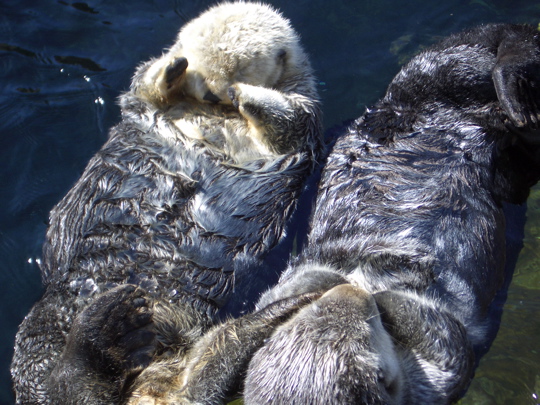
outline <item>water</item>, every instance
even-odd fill
[[[114,102],[119,93],[128,87],[131,75],[139,62],[160,54],[162,48],[172,43],[179,27],[214,2],[198,0],[141,0],[73,2],[69,0],[1,0],[0,5],[0,242],[0,366],[0,405],[13,403],[8,370],[16,327],[42,292],[38,265],[48,214],[53,205],[64,195],[81,173],[89,159],[105,141],[108,128],[118,120],[119,109]],[[486,0],[430,2],[415,0],[372,0],[356,1],[334,0],[269,1],[287,16],[301,35],[318,77],[327,128],[358,116],[381,95],[400,65],[423,47],[450,33],[484,22],[540,23],[540,3],[527,0]],[[538,344],[540,303],[539,243],[540,239],[540,186],[530,200],[524,248],[520,256],[505,308],[501,330],[491,350],[483,359],[463,404],[537,404],[534,396],[540,394],[540,348]]]

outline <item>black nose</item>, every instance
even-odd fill
[[[204,95],[203,100],[208,101],[212,103],[218,103],[222,100],[210,91],[206,91],[208,92]]]

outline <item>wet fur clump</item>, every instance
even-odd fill
[[[290,23],[268,5],[238,2],[215,6],[183,27],[175,44],[164,54],[143,64],[136,72],[129,90],[120,97],[122,120],[110,130],[109,140],[90,161],[79,181],[52,211],[43,250],[42,271],[45,293],[20,326],[11,370],[18,403],[122,403],[130,394],[135,376],[153,361],[172,358],[173,366],[222,313],[245,310],[248,298],[268,285],[262,261],[281,242],[306,178],[312,171],[322,150],[320,115],[314,77],[308,60]]]

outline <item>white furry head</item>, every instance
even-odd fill
[[[184,26],[181,30],[173,47],[149,68],[143,80],[146,86],[151,86],[160,83],[164,86],[165,80],[159,80],[167,68],[179,58],[186,58],[188,63],[184,83],[179,91],[200,101],[209,101],[208,94],[213,95],[223,103],[230,104],[230,99],[227,92],[230,86],[236,83],[241,83],[270,88],[279,89],[279,83],[285,78],[306,70],[305,56],[300,44],[298,36],[288,21],[270,6],[258,3],[235,2],[221,4],[211,8]],[[166,93],[167,89],[163,88],[158,90],[162,93]]]

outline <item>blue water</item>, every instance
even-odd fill
[[[73,2],[69,0],[0,0],[0,270],[0,405],[13,403],[8,370],[16,328],[42,291],[38,264],[49,211],[78,178],[89,159],[105,141],[108,128],[118,120],[119,112],[114,100],[129,84],[131,75],[139,62],[160,54],[163,47],[171,44],[180,26],[215,2],[198,0],[143,1],[139,0]],[[347,1],[343,0],[276,0],[271,2],[287,16],[301,35],[318,77],[327,128],[358,116],[381,95],[401,64],[423,47],[450,33],[484,22],[540,23],[540,2],[525,0],[420,1],[384,0]],[[536,228],[540,227],[540,216],[529,219],[523,252],[511,287],[501,330],[493,348],[483,360],[464,404],[532,404],[540,390],[540,364],[539,345],[540,275],[533,264],[538,249]]]

